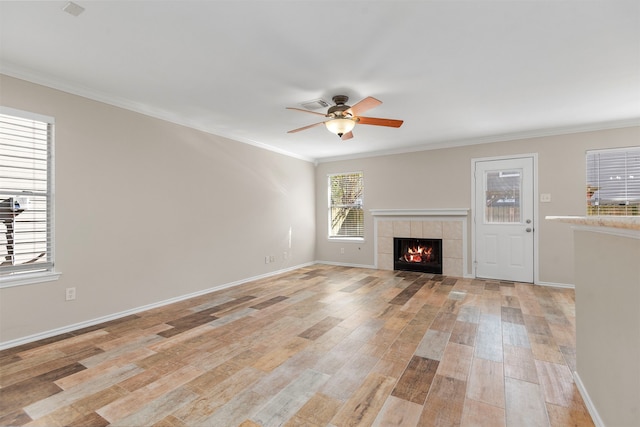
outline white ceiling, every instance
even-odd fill
[[[600,128],[621,127],[640,123],[640,1],[515,1],[180,1],[75,1],[86,10],[77,18],[63,11],[66,1],[0,1],[0,72],[117,105],[216,134],[314,161],[459,145]],[[353,139],[344,142],[321,126],[290,135],[286,131],[320,121],[322,117],[284,109],[319,97],[329,101],[336,93],[350,96],[350,105],[369,95],[384,102],[363,115],[405,120],[400,129],[357,124]]]

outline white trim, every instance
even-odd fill
[[[51,124],[55,124],[55,120],[53,117],[31,112],[0,105],[0,114],[3,114],[12,116],[16,116],[24,119],[37,121]]]
[[[354,264],[348,263],[344,263],[329,261],[324,261],[318,260],[314,262],[317,264],[336,266],[349,267],[367,269],[373,269],[378,270],[377,266],[375,265]],[[474,278],[465,272],[461,278],[466,278],[470,279]],[[389,270],[390,272],[394,272],[394,270]],[[380,270],[383,271],[385,270]]]
[[[352,243],[356,243],[360,244],[366,241],[364,237],[327,237],[327,241],[330,242],[335,242]]]
[[[130,315],[182,301],[213,292],[237,286],[249,282],[259,280],[277,275],[315,264],[314,261],[288,268],[219,285],[203,290],[134,308],[116,313],[69,325],[16,339],[3,342],[0,342],[0,351],[39,340],[70,332],[109,321],[115,320]]]
[[[467,216],[469,213],[469,209],[465,208],[449,208],[447,209],[371,209],[370,212],[372,216],[396,216],[400,217],[413,216]]]
[[[122,98],[90,89],[64,83],[37,73],[26,73],[21,70],[16,70],[6,64],[0,64],[0,73],[12,77],[27,81],[95,101],[145,115],[154,118],[185,127],[240,142],[273,152],[312,163],[317,159],[295,153],[270,145],[244,137],[236,135],[222,129],[216,129],[193,122],[188,119],[164,110],[141,104]]]
[[[575,285],[573,284],[566,284],[562,283],[548,282],[541,281],[534,284],[547,287],[560,288],[571,289],[575,289]]]
[[[0,289],[46,282],[58,280],[62,273],[53,271],[48,271],[44,272],[28,273],[0,278]]]
[[[327,177],[327,234],[326,236],[329,242],[333,241],[337,242],[343,240],[361,243],[365,241],[364,211],[365,189],[365,182],[364,170],[359,171],[330,173],[326,175]],[[360,198],[361,202],[361,206],[363,213],[363,222],[362,226],[363,232],[363,236],[337,236],[331,235],[332,230],[331,226],[332,222],[332,178],[338,176],[342,176],[344,175],[360,175],[362,179],[362,193]]]
[[[476,184],[475,169],[478,162],[531,158],[533,162],[533,222],[534,235],[533,262],[533,284],[539,284],[539,229],[539,222],[538,171],[538,153],[524,153],[520,154],[475,158],[471,158],[471,255],[471,262],[472,276],[477,278],[476,263],[476,224],[475,220]]]
[[[585,154],[598,153],[603,153],[608,152],[606,153],[617,152],[626,152],[630,150],[634,150],[638,148],[639,147],[635,146],[631,145],[631,146],[622,147],[610,148],[592,149],[586,150]]]
[[[596,427],[605,427],[605,425],[599,414],[584,385],[577,371],[573,372],[574,381],[578,390],[581,395],[589,413]]]
[[[49,237],[51,244],[50,254],[49,259],[53,264],[50,271],[51,274],[56,274],[55,270],[56,266],[56,196],[57,192],[56,187],[57,184],[56,179],[56,131],[57,133],[56,125],[53,119],[51,119],[50,126],[52,127],[50,135],[49,157],[50,159],[48,163],[49,168],[48,181],[49,203],[49,218],[48,216]],[[57,273],[56,281],[60,274],[61,273]]]
[[[376,269],[378,268],[374,265],[367,265],[361,264],[343,263],[339,262],[327,261],[318,260],[314,263],[319,264],[336,266],[349,267],[357,268],[370,269]]]
[[[6,62],[0,64],[0,73],[13,77],[103,103],[139,113],[193,129],[227,138],[291,157],[317,164],[338,161],[376,157],[466,146],[544,137],[586,132],[624,128],[640,126],[640,117],[625,119],[525,131],[494,135],[484,137],[436,141],[428,144],[384,150],[321,158],[312,158],[294,153],[263,143],[235,135],[220,129],[212,129],[193,122],[169,112],[137,103],[126,99],[85,87],[70,84],[43,74],[34,70],[28,70]]]
[[[545,137],[558,136],[570,134],[617,129],[640,126],[640,118],[633,118],[620,120],[592,123],[581,125],[551,128],[520,132],[457,140],[443,140],[418,146],[408,147],[371,152],[351,154],[347,155],[321,158],[315,160],[315,164],[349,160],[378,157],[390,155],[403,154],[441,149],[469,146],[509,141],[513,141]]]
[[[47,256],[50,266],[48,270],[44,272],[40,271],[13,276],[7,276],[0,279],[0,289],[24,285],[53,281],[57,281],[62,273],[55,271],[55,196],[56,192],[55,183],[56,170],[55,166],[56,162],[55,151],[56,142],[55,140],[56,126],[54,117],[33,112],[0,105],[0,114],[11,116],[27,120],[31,120],[46,123],[49,129],[49,139],[47,143],[48,159],[47,164],[48,168],[47,175],[47,193],[48,204],[47,227],[49,232],[49,236],[47,240],[47,248],[50,248]]]

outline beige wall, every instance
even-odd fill
[[[2,105],[56,118],[56,166],[55,231],[56,269],[63,274],[58,281],[0,289],[0,342],[5,342],[249,278],[311,262],[315,259],[314,165],[310,163],[44,87],[4,76],[0,80]],[[77,301],[65,302],[63,290],[68,287],[77,287]],[[292,231],[291,256],[284,259],[290,227]],[[273,253],[276,263],[265,264],[264,257]]]
[[[579,133],[401,154],[322,163],[316,169],[317,259],[328,262],[363,265],[374,265],[374,223],[368,209],[404,209],[471,208],[471,165],[474,158],[537,153],[538,163],[538,193],[551,193],[551,203],[540,203],[538,212],[539,266],[538,283],[573,285],[573,243],[570,225],[543,221],[546,215],[585,215],[585,151],[591,149],[633,146],[640,143],[640,127],[627,128]],[[356,243],[328,241],[327,236],[327,174],[353,171],[364,171],[365,241]],[[468,228],[469,252],[471,252],[471,224],[469,220]],[[468,256],[467,272],[471,272],[472,256]]]
[[[618,129],[326,163],[312,164],[101,103],[0,75],[0,104],[56,118],[56,269],[63,273],[59,281],[0,289],[0,343],[36,334],[318,260],[357,265],[374,265],[373,220],[367,210],[364,243],[329,242],[326,237],[326,174],[362,170],[365,175],[365,208],[470,208],[471,158],[538,152],[539,193],[552,193],[552,203],[540,204],[539,219],[547,215],[580,215],[584,213],[584,151],[588,149],[637,145],[640,140],[640,127]],[[573,245],[569,225],[540,221],[540,282],[573,284]],[[64,288],[77,287],[77,301],[64,302]],[[292,254],[287,260],[282,259],[292,228]],[[274,254],[277,260],[274,264],[263,263],[265,254]],[[424,184],[419,186],[398,186],[418,179]]]

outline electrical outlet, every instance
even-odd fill
[[[265,256],[265,264],[268,264],[270,262],[270,258],[269,256]]]
[[[345,249],[343,248],[341,248],[340,251],[341,254],[344,254],[345,253]]]
[[[283,254],[283,259],[286,260],[288,255],[286,251],[284,251]]]
[[[271,255],[270,258],[270,262],[275,262],[275,255]]]
[[[76,299],[76,288],[74,287],[70,287],[72,288],[66,288],[65,293],[65,300],[67,301],[71,301]]]

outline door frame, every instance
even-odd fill
[[[476,244],[477,236],[476,218],[478,214],[484,214],[476,212],[476,206],[477,197],[483,197],[485,196],[476,194],[476,181],[475,172],[477,163],[482,162],[517,159],[532,159],[533,163],[533,192],[532,196],[533,208],[533,226],[534,230],[533,243],[533,284],[539,284],[539,258],[538,254],[539,246],[539,223],[538,170],[538,153],[527,153],[521,154],[475,158],[471,158],[471,267],[472,277],[477,278]]]

